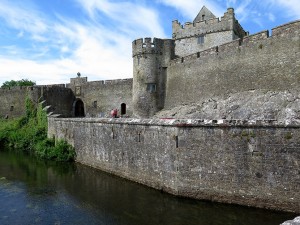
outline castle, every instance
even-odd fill
[[[14,117],[24,114],[24,99],[26,95],[37,103],[42,102],[49,113],[48,122],[48,138],[63,139],[75,147],[76,161],[108,172],[176,195],[194,198],[295,212],[300,214],[300,197],[299,193],[300,173],[300,107],[300,21],[295,21],[272,29],[272,36],[266,31],[251,35],[244,31],[235,18],[233,9],[229,8],[220,21],[204,6],[192,23],[187,23],[183,26],[177,21],[173,21],[173,32],[172,39],[138,39],[132,42],[133,58],[133,79],[97,81],[88,82],[86,77],[73,77],[68,85],[39,86],[7,89],[0,89],[0,116]],[[108,118],[112,109],[118,109],[121,119]]]
[[[88,82],[86,77],[72,78],[69,84],[27,87],[16,87],[9,90],[0,88],[0,117],[11,117],[21,115],[24,111],[24,96],[28,95],[36,102],[44,100],[49,112],[55,115],[63,117],[109,117],[111,109],[118,109],[119,115],[125,117],[150,118],[154,116],[161,117],[196,118],[206,118],[219,119],[283,119],[298,116],[297,101],[300,74],[299,65],[299,21],[292,22],[272,29],[272,36],[269,36],[269,31],[264,31],[250,36],[241,26],[236,19],[233,8],[229,8],[219,20],[204,6],[196,17],[193,22],[188,22],[182,25],[176,20],[172,22],[172,39],[147,38],[134,40],[132,44],[133,68],[133,79],[93,81]],[[179,110],[193,111],[190,115]],[[178,106],[191,106],[182,109]],[[288,107],[286,102],[292,103]],[[291,110],[281,111],[287,108]],[[243,102],[243,98],[248,100]]]

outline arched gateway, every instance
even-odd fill
[[[76,100],[73,105],[73,110],[75,118],[76,117],[84,117],[85,115],[84,108],[84,104],[82,100],[80,99],[76,99]]]

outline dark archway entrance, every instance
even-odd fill
[[[123,103],[121,105],[121,115],[127,114],[126,113],[126,105],[127,104]]]
[[[77,99],[74,103],[74,116],[77,117],[84,117],[85,115],[84,108],[84,104],[82,100],[81,99]]]

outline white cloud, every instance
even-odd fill
[[[267,14],[270,21],[274,22],[276,19],[276,18],[273,13],[269,13]]]
[[[94,0],[77,0],[78,3],[82,5],[87,12],[91,18],[98,22],[99,20],[99,14],[103,14],[109,18],[108,22],[112,25],[111,29],[115,29],[119,30],[123,33],[130,36],[134,35],[138,35],[137,31],[147,36],[165,37],[166,35],[160,23],[158,14],[155,9],[149,8],[149,6],[144,6],[141,4],[134,3],[127,1],[118,1],[100,0],[102,1]]]
[[[228,0],[226,1],[227,7],[233,7],[231,6],[236,4],[236,0]]]
[[[250,7],[249,7],[251,3],[251,0],[246,0],[241,2],[239,3],[241,4],[234,5],[235,9],[235,12],[239,18],[239,21],[242,22],[247,19],[250,19],[250,14],[252,14],[256,12],[252,7],[252,10],[249,10]]]
[[[282,6],[288,10],[288,14],[286,16],[290,17],[294,19],[300,19],[300,4],[299,0],[276,0],[279,6]]]
[[[176,8],[182,15],[188,18],[192,21],[197,15],[204,4],[208,9],[209,9],[218,17],[222,16],[226,10],[227,9],[222,9],[218,4],[212,1],[206,0],[158,0],[158,2],[162,3],[169,6]]]
[[[117,38],[117,44],[109,47],[106,40],[113,34],[109,31],[96,27],[78,24],[69,22],[63,29],[60,25],[58,31],[63,31],[68,35],[59,37],[57,46],[63,55],[67,50],[70,55],[66,58],[63,57],[49,60],[33,60],[38,59],[39,55],[31,56],[32,60],[15,57],[9,60],[6,56],[0,56],[0,65],[6,65],[0,68],[0,79],[3,82],[8,79],[16,79],[29,78],[23,76],[30,76],[30,79],[37,81],[38,84],[63,83],[68,82],[70,77],[74,77],[77,72],[81,72],[83,76],[89,76],[90,80],[108,79],[127,78],[132,76],[131,44],[131,40],[125,38],[121,36]],[[14,46],[6,49],[12,53],[16,52],[15,56],[19,56],[16,51],[19,50]],[[74,40],[74,45],[72,53],[68,45],[68,40]],[[45,48],[40,50],[40,56],[46,55],[49,49]],[[53,28],[54,33],[58,32]]]
[[[146,6],[126,2],[122,1],[117,3],[112,1],[104,0],[99,1],[93,0],[77,0],[92,19],[93,20],[85,21],[67,18],[62,15],[58,14],[53,18],[43,14],[36,10],[35,7],[21,7],[10,2],[5,2],[0,4],[0,13],[10,27],[17,30],[17,33],[21,39],[28,35],[31,37],[32,42],[28,42],[26,47],[12,46],[6,49],[6,53],[0,51],[0,65],[6,65],[0,68],[0,84],[6,80],[27,78],[35,81],[39,84],[64,83],[69,82],[69,78],[76,76],[76,72],[81,72],[82,76],[88,76],[90,80],[109,79],[128,78],[132,77],[132,69],[131,44],[134,39],[147,36],[165,37],[166,35],[159,21],[159,17],[157,11]],[[23,22],[22,18],[28,16]],[[9,56],[5,54],[11,52]],[[109,21],[110,25],[106,26]]]
[[[18,30],[20,30],[20,32],[26,31],[31,33],[38,34],[46,32],[48,28],[45,21],[44,20],[41,15],[37,10],[28,7],[28,2],[15,4],[11,1],[2,0],[0,6],[0,18],[1,18],[6,21],[7,24],[12,27]]]
[[[17,35],[18,38],[22,38],[24,36],[24,32],[22,31],[20,31]]]

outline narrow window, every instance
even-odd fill
[[[10,106],[10,111],[13,111],[14,110],[14,106]]]
[[[138,61],[138,65],[140,65],[140,57],[139,56],[137,57]]]
[[[97,101],[94,101],[93,103],[93,107],[96,108],[97,108]]]
[[[205,15],[202,15],[202,21],[206,20],[205,19]]]
[[[151,93],[157,92],[156,91],[156,84],[152,83],[148,83],[150,84],[147,84],[147,91]]]
[[[198,44],[204,44],[204,35],[200,35],[202,36],[198,36]]]
[[[197,58],[200,58],[200,52],[197,52]]]
[[[176,148],[178,148],[178,136],[175,136]]]
[[[121,115],[127,114],[126,113],[126,105],[127,104],[123,103],[121,105]]]

